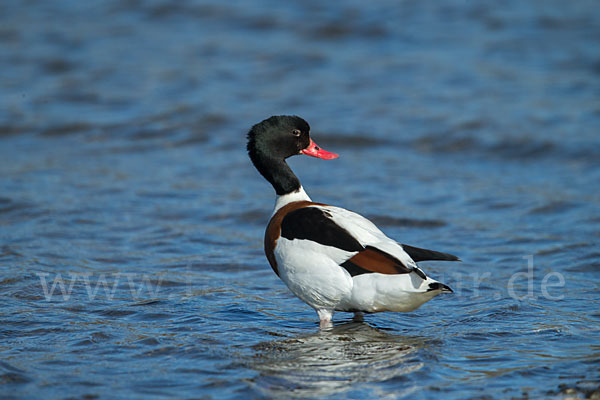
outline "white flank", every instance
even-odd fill
[[[369,312],[391,311],[396,312],[411,312],[441,293],[441,289],[428,291],[430,283],[437,282],[429,277],[425,281],[412,271],[410,274],[387,275],[376,273],[358,275],[353,278],[354,284],[350,295],[342,300],[336,308],[340,311],[350,311],[359,310]]]
[[[308,240],[289,240],[280,236],[274,253],[279,267],[280,277],[294,294],[315,309],[335,309],[342,299],[348,297],[351,293],[353,285],[353,279],[345,269],[338,264],[351,257],[356,253],[348,252],[332,247],[319,244]]]

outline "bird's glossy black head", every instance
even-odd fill
[[[253,126],[248,134],[248,142],[247,147],[250,158],[256,164],[258,157],[265,157],[282,160],[299,153],[310,145],[310,126],[305,120],[297,116],[273,116]]]
[[[299,181],[284,160],[288,157],[301,154],[323,159],[329,159],[338,158],[337,154],[329,152],[319,147],[310,137],[310,127],[304,119],[296,116],[273,116],[253,126],[248,133],[248,139],[247,148],[250,158],[257,169],[273,186],[278,195],[287,194],[298,190],[301,186]]]

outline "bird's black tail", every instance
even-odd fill
[[[400,244],[405,251],[415,262],[426,261],[461,261],[458,257],[451,254],[430,250],[419,248],[404,244]]]

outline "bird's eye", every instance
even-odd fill
[[[298,129],[294,129],[292,132],[293,135],[295,136],[299,136],[301,135],[301,131]]]

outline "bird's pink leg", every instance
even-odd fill
[[[331,320],[333,315],[333,311],[331,310],[321,309],[316,310],[320,320],[320,328],[327,328],[332,326]]]

